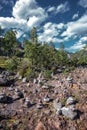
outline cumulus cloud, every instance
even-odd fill
[[[77,3],[84,8],[87,8],[87,0],[81,0]]]
[[[86,34],[87,32],[87,15],[83,15],[85,16],[82,16],[79,20],[67,23],[66,27],[67,25],[66,31],[63,32],[61,36],[62,36],[65,37],[63,36],[70,37],[77,35],[78,36],[79,35]]]
[[[39,36],[39,41],[45,41],[45,38],[47,42],[48,42],[52,41],[56,43],[59,42],[63,42],[63,40],[59,38],[56,38],[60,35],[59,34],[64,27],[64,24],[62,23],[57,24],[49,22],[45,24],[43,28],[43,33],[40,33]]]
[[[12,17],[0,17],[0,26],[5,29],[6,28],[15,28],[15,30],[19,32],[18,33],[18,37],[20,36],[19,34],[25,33],[26,32],[34,26],[37,27],[39,27],[41,23],[45,21],[47,19],[48,15],[42,7],[38,6],[36,1],[34,0],[20,0],[16,1],[15,5],[14,5],[12,13]],[[21,33],[20,32],[20,31],[18,31],[19,29],[21,30]]]

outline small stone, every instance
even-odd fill
[[[72,83],[73,79],[71,76],[68,76],[67,81],[70,83]]]
[[[37,109],[42,109],[43,108],[43,104],[41,100],[39,100],[39,103],[37,105]]]
[[[25,76],[22,80],[23,84],[24,83],[28,80],[27,79]]]
[[[50,88],[46,85],[43,85],[42,87],[43,89],[47,89]]]
[[[54,90],[54,93],[57,94],[58,94],[58,90]]]
[[[18,93],[17,91],[17,96],[20,98],[24,98],[24,96],[22,92],[20,90]]]
[[[67,105],[72,104],[76,103],[75,102],[74,98],[73,97],[69,97],[66,102]]]
[[[8,88],[9,91],[13,91],[15,89],[11,87]]]
[[[37,83],[37,79],[34,79],[33,82],[35,85]]]
[[[30,83],[27,83],[27,87],[30,87]]]
[[[19,92],[20,91],[17,87],[15,90],[15,92]]]
[[[49,102],[50,100],[49,96],[47,94],[44,98],[45,103],[46,102]]]
[[[53,105],[56,110],[60,110],[62,107],[62,103],[56,100],[55,100],[53,104]]]

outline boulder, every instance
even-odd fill
[[[72,120],[76,118],[77,116],[77,112],[76,111],[72,111],[70,108],[64,107],[60,110],[62,110],[62,114],[66,117],[72,119]]]
[[[9,78],[9,74],[6,70],[6,72],[2,72],[0,75],[0,85],[7,85],[5,86],[10,85],[13,83],[14,83],[14,79],[10,80]]]
[[[6,95],[2,93],[1,95],[0,93],[0,103],[9,103],[13,102],[13,98],[9,96],[6,96]]]

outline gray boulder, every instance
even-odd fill
[[[70,108],[64,107],[60,110],[62,110],[62,114],[66,117],[72,119],[72,120],[76,118],[77,116],[77,112],[76,111],[72,111]]]
[[[3,93],[1,94],[0,95],[0,103],[11,103],[13,101],[12,97],[8,96],[7,96]]]
[[[14,81],[14,79],[10,80],[9,75],[10,74],[6,71],[7,72],[2,72],[0,75],[0,85],[7,85],[5,86],[12,84]]]

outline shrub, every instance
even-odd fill
[[[7,65],[7,69],[12,72],[12,71],[16,71],[19,63],[18,64],[18,59],[16,57],[12,57],[14,58],[9,59],[6,61]]]
[[[43,75],[46,79],[50,79],[51,77],[52,71],[50,70],[45,70],[43,71]]]

